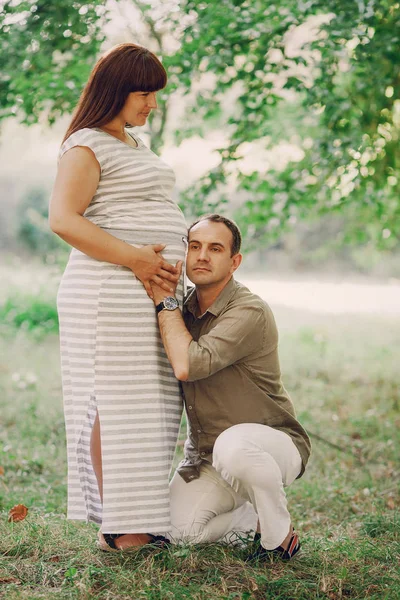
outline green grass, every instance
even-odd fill
[[[345,598],[385,600],[400,599],[400,517],[399,513],[400,399],[400,324],[390,320],[366,317],[321,316],[281,309],[276,314],[281,333],[281,358],[285,384],[290,392],[302,421],[312,434],[313,456],[305,476],[288,489],[288,499],[293,521],[301,536],[303,551],[296,560],[287,564],[278,561],[251,566],[245,564],[243,550],[212,545],[163,551],[143,549],[134,555],[105,555],[95,549],[96,527],[66,521],[66,458],[57,337],[36,320],[31,332],[29,326],[17,327],[14,318],[2,325],[0,348],[0,464],[4,469],[4,476],[0,478],[0,598],[15,599],[183,599],[256,599],[338,599]],[[30,507],[27,520],[14,524],[6,522],[8,510],[18,502]],[[25,314],[38,314],[28,302]]]

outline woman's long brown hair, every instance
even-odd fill
[[[63,140],[64,141],[73,133],[84,128],[102,127],[116,117],[122,109],[129,94],[136,91],[151,92],[164,88],[167,82],[167,75],[163,66],[156,56],[146,48],[130,43],[125,43],[114,47],[101,57],[93,69],[75,110],[72,120]]]

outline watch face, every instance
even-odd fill
[[[179,304],[176,298],[171,296],[164,298],[164,305],[167,310],[175,310],[177,307],[178,309]]]

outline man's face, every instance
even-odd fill
[[[241,254],[231,255],[232,233],[224,223],[216,223],[205,220],[198,223],[189,231],[187,259],[186,262],[186,271],[189,278],[198,288],[211,287],[228,281],[241,262]]]

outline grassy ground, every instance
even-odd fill
[[[95,549],[96,527],[66,521],[66,474],[64,429],[62,412],[57,335],[53,331],[51,302],[44,299],[35,305],[34,315],[17,318],[25,301],[14,297],[10,305],[3,305],[0,351],[0,466],[5,470],[0,479],[0,598],[17,599],[199,599],[332,599],[349,598],[400,599],[399,431],[400,425],[400,324],[388,319],[320,316],[283,309],[275,310],[281,333],[281,359],[286,387],[290,390],[300,418],[312,434],[313,454],[307,474],[288,490],[290,509],[303,544],[302,554],[293,563],[270,562],[249,567],[243,560],[243,550],[217,546],[175,548],[169,551],[142,549],[134,555],[105,555]],[[7,522],[7,511],[16,503],[28,505],[29,511],[26,521],[13,524]]]

